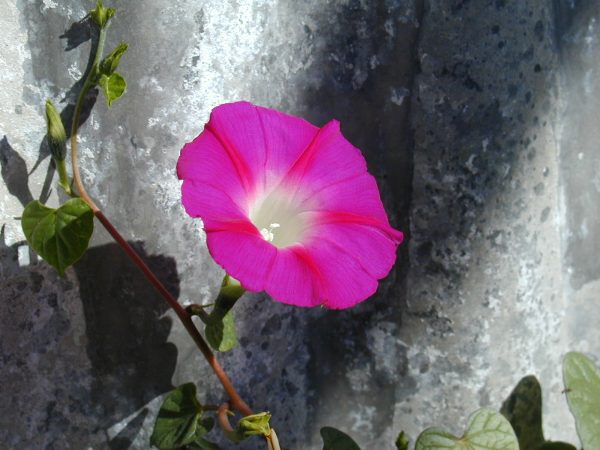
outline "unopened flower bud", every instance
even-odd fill
[[[54,106],[51,100],[46,100],[46,112],[47,130],[48,142],[52,155],[56,160],[61,161],[65,160],[66,149],[65,145],[67,137],[63,123],[59,113]]]
[[[101,0],[98,0],[95,9],[90,12],[91,17],[94,22],[99,26],[97,27],[103,28],[107,25],[110,19],[115,15],[116,11],[114,8],[105,8],[103,5]]]
[[[261,412],[261,413],[250,415],[240,419],[237,426],[238,432],[242,434],[245,438],[252,436],[262,435],[266,436],[270,434],[271,430],[269,424],[271,414],[267,412]]]

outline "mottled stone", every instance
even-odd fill
[[[600,271],[597,255],[600,194],[597,114],[600,9],[593,1],[341,0],[296,2],[267,0],[119,2],[106,48],[110,49],[123,39],[131,45],[119,69],[128,79],[128,93],[109,110],[101,96],[80,131],[81,171],[89,191],[126,238],[131,240],[181,302],[210,303],[223,275],[206,251],[200,223],[184,215],[174,168],[181,146],[200,132],[213,106],[241,98],[303,116],[319,126],[337,117],[347,138],[361,148],[378,183],[392,224],[406,232],[407,242],[399,249],[399,261],[374,298],[349,311],[304,310],[279,304],[260,294],[250,294],[236,308],[241,346],[220,358],[236,385],[256,410],[269,410],[284,445],[296,449],[321,449],[318,429],[329,424],[351,433],[364,449],[392,449],[395,436],[403,428],[413,440],[423,428],[437,423],[459,432],[471,411],[483,405],[498,408],[520,378],[534,372],[543,383],[546,437],[576,441],[574,430],[561,390],[560,359],[567,350],[582,350],[599,359]],[[57,188],[44,137],[43,101],[51,97],[69,119],[90,46],[90,32],[84,23],[73,26],[92,6],[92,1],[2,0],[0,20],[0,156],[1,169],[0,314],[0,441],[4,449],[146,449],[161,396],[177,384],[196,380],[202,401],[217,403],[224,400],[217,381],[179,323],[100,226],[96,231],[90,252],[61,278],[25,246],[17,218],[28,201],[40,197],[55,206],[64,196]],[[261,440],[252,440],[236,448],[263,449]]]

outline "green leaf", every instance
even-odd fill
[[[206,338],[208,342],[214,350],[221,352],[229,351],[237,345],[237,340],[234,315],[231,309],[224,317],[220,318],[221,317],[210,316],[206,321],[206,326],[205,330]]]
[[[575,419],[578,434],[584,450],[600,449],[600,375],[594,363],[582,353],[570,352],[565,357],[563,363],[563,375],[567,400],[571,411]]]
[[[535,449],[536,450],[577,450],[577,448],[572,445],[568,443],[560,442],[549,442],[549,441],[544,443],[540,446]]]
[[[121,42],[118,46],[101,61],[99,65],[99,73],[109,76],[113,74],[117,68],[121,58],[128,48],[128,44]]]
[[[408,450],[409,446],[409,441],[406,436],[404,432],[405,431],[401,431],[398,436],[395,443],[397,450]]]
[[[108,76],[103,74],[99,77],[98,83],[103,91],[109,107],[111,106],[114,101],[122,96],[126,89],[126,81],[119,73],[115,72]]]
[[[416,442],[415,446],[415,450],[433,450],[442,448],[446,450],[519,450],[518,441],[510,424],[500,413],[487,409],[480,409],[470,416],[468,428],[463,437],[456,437],[449,433],[438,428],[430,428],[421,433]]]
[[[193,442],[189,445],[193,448],[198,448],[202,450],[220,450],[220,448],[215,444],[202,438],[199,438]]]
[[[64,275],[65,269],[76,262],[85,253],[93,232],[93,213],[89,206],[82,200],[78,198],[69,200],[57,209],[50,208],[36,200],[29,203],[24,210],[22,217],[22,228],[28,242],[32,249],[51,265],[56,268],[60,275]]]
[[[352,438],[346,434],[332,427],[324,427],[320,429],[320,433],[324,443],[323,450],[360,450],[360,448]]]
[[[500,412],[510,423],[519,441],[519,446],[521,450],[536,450],[539,446],[545,442],[543,434],[542,421],[542,393],[540,384],[535,376],[528,376],[521,379],[510,395],[503,404]]]
[[[159,411],[150,440],[151,444],[162,450],[169,450],[179,448],[189,444],[200,442],[202,437],[209,432],[214,424],[213,418],[202,418],[203,410],[196,397],[196,386],[192,383],[186,383],[173,390],[165,399]]]

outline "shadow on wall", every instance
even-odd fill
[[[12,432],[10,440],[18,439],[18,446],[54,449],[63,448],[65,436],[72,445],[95,443],[116,450],[127,450],[138,434],[148,413],[144,406],[158,396],[172,389],[171,379],[176,366],[177,348],[167,340],[172,325],[170,319],[162,316],[169,308],[119,247],[113,244],[92,248],[75,265],[79,291],[76,297],[64,296],[75,287],[72,282],[58,278],[54,272],[44,264],[21,267],[19,263],[19,249],[25,241],[6,246],[2,232],[0,246],[0,271],[10,310],[6,311],[3,320],[23,321],[17,330],[4,329],[8,336],[29,344],[0,352],[12,380],[16,370],[22,383],[10,385],[23,399],[32,396],[30,403],[20,411],[29,416],[21,425],[9,423]],[[45,139],[40,144],[38,160],[28,174],[25,161],[11,146],[5,135],[0,142],[1,174],[9,193],[17,198],[23,207],[34,199],[28,184],[29,175],[51,154]],[[158,255],[147,255],[141,242],[130,243],[176,298],[179,294],[179,278],[174,258]],[[89,373],[82,367],[57,369],[53,362],[58,357],[59,366],[73,359],[79,363],[84,360],[76,347],[62,347],[64,341],[77,340],[73,335],[78,327],[77,306],[59,303],[78,299],[82,302]],[[90,39],[97,46],[97,37],[90,30],[89,21],[75,23],[62,37],[67,38],[67,51]],[[69,102],[61,113],[62,122],[70,125],[74,108],[73,101],[91,65],[91,60],[85,73],[64,98]],[[55,168],[50,162],[39,199],[44,202],[49,198]],[[132,414],[136,414],[116,436],[108,438],[96,437]],[[85,100],[80,124],[88,118],[97,96],[96,89]],[[47,324],[39,330],[30,322],[30,311],[37,317],[49,308]],[[48,393],[25,392],[30,383],[41,385],[49,383],[51,389]],[[23,363],[30,360],[33,351],[37,355],[33,363]],[[47,412],[40,416],[29,408]],[[34,261],[35,255],[29,249],[29,259]],[[92,385],[85,386],[87,378]]]
[[[175,345],[167,341],[172,324],[170,318],[162,317],[169,307],[117,244],[110,244],[93,248],[75,265],[86,326],[86,335],[88,339],[87,352],[92,368],[91,402],[96,406],[98,413],[97,426],[107,429],[139,409],[158,396],[172,389],[171,379],[176,366],[177,350]],[[179,296],[179,278],[174,259],[158,255],[149,256],[144,251],[142,242],[131,243],[148,265],[175,297]],[[148,411],[144,409],[110,443],[112,449],[126,449],[138,433]]]
[[[500,0],[493,2],[457,1],[433,5],[429,11],[423,1],[408,2],[414,6],[409,21],[401,13],[407,2],[375,2],[367,7],[352,1],[332,12],[325,13],[316,34],[325,41],[313,64],[321,85],[306,95],[307,117],[319,125],[333,116],[341,121],[344,134],[365,154],[370,170],[376,177],[392,224],[406,233],[395,270],[381,286],[376,297],[349,311],[320,314],[307,324],[311,349],[312,417],[308,432],[312,435],[324,424],[356,431],[363,431],[362,443],[377,442],[390,423],[397,406],[417,394],[431,399],[431,393],[419,392],[417,382],[408,372],[408,346],[398,343],[398,336],[410,343],[433,344],[455,333],[455,317],[444,311],[460,301],[457,291],[470,262],[465,257],[473,226],[481,226],[485,212],[497,193],[508,189],[513,179],[519,180],[536,162],[537,130],[548,125],[539,119],[547,110],[549,92],[553,85],[554,44],[550,35],[552,11],[534,1],[512,3]],[[505,205],[493,205],[516,217],[523,217],[527,205],[504,198]],[[407,322],[419,322],[418,335],[407,336],[403,330]],[[357,386],[350,378],[358,373],[367,378],[368,387]],[[472,376],[470,367],[464,367],[464,377]],[[365,429],[356,418],[357,414],[368,424]],[[411,275],[407,281],[410,248]],[[493,231],[489,225],[482,226],[486,233]],[[368,416],[369,408],[377,414]],[[419,370],[429,371],[427,364]]]
[[[318,87],[310,89],[304,97],[306,108],[302,113],[310,122],[321,125],[332,118],[340,120],[344,136],[361,150],[367,161],[369,172],[375,176],[392,226],[403,231],[405,240],[398,250],[398,261],[389,276],[381,282],[376,296],[349,310],[312,313],[307,324],[311,357],[309,369],[310,391],[312,392],[309,435],[314,437],[321,426],[330,425],[350,431],[355,426],[348,414],[362,414],[373,407],[377,412],[369,421],[367,435],[378,436],[387,428],[395,406],[395,394],[399,384],[409,389],[415,382],[406,375],[407,367],[406,349],[391,337],[401,324],[405,300],[405,281],[408,270],[409,208],[411,195],[413,143],[409,120],[410,108],[409,97],[415,70],[415,53],[423,2],[379,1],[365,6],[356,0],[334,6],[315,19],[317,30],[307,30],[319,50],[311,70],[319,72],[311,75],[319,80]],[[347,375],[351,371],[364,374],[369,385],[358,392]],[[384,345],[389,357],[383,365],[381,359],[379,345]],[[347,408],[349,401],[356,407]]]

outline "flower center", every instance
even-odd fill
[[[287,194],[280,189],[274,191],[263,197],[258,199],[250,209],[250,219],[260,232],[264,239],[270,242],[277,247],[282,248],[301,241],[306,222],[301,216],[301,210],[296,206],[292,200],[292,196]]]

